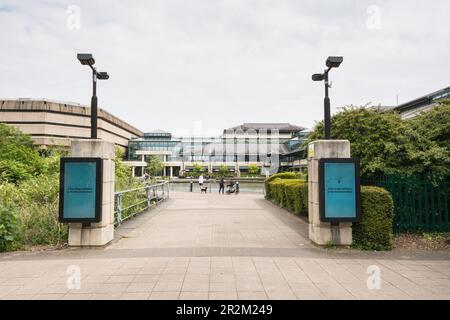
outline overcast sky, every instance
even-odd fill
[[[179,132],[188,131],[201,121],[205,135],[213,134],[244,122],[286,122],[309,127],[323,117],[323,84],[311,81],[311,74],[323,71],[326,57],[330,55],[344,55],[342,67],[331,72],[332,87],[331,92],[332,112],[345,105],[354,104],[395,105],[397,93],[401,103],[450,85],[450,2],[446,0],[421,1],[377,0],[234,0],[72,1],[0,0],[0,98],[43,98],[89,104],[91,92],[90,72],[76,61],[76,52],[91,52],[96,57],[98,70],[110,72],[110,80],[99,83],[98,94],[101,107],[144,131],[156,129]]]

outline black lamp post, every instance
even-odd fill
[[[330,105],[329,92],[329,88],[330,88],[328,75],[329,71],[333,68],[338,68],[343,61],[343,57],[330,56],[326,61],[326,66],[329,68],[325,70],[323,74],[315,74],[311,77],[313,81],[325,81],[325,88],[324,111],[324,131],[325,139],[330,139],[331,123]]]
[[[88,65],[92,70],[93,76],[92,74],[93,84],[93,94],[91,100],[91,139],[97,139],[97,129],[98,107],[98,103],[97,99],[96,90],[97,79],[102,80],[106,80],[110,78],[107,72],[97,72],[96,68],[92,66],[95,64],[95,60],[91,54],[86,54],[80,53],[82,54],[77,54],[77,58],[82,65]]]

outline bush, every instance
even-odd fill
[[[393,231],[392,227],[393,221],[393,201],[391,195],[384,189],[377,187],[365,187],[361,187],[361,203],[362,217],[361,222],[353,224],[353,246],[360,249],[367,250],[391,250],[393,247]]]
[[[307,215],[308,211],[308,193],[307,184],[305,180],[299,179],[286,179],[276,178],[268,183],[270,191],[270,197],[268,199],[281,206],[296,214]]]
[[[16,249],[37,245],[60,245],[65,243],[67,239],[68,231],[67,225],[60,224],[58,220],[58,199],[59,187],[58,174],[43,175],[30,179],[25,182],[15,185],[11,183],[7,183],[0,185],[0,198],[3,205],[7,207],[17,206],[17,220],[19,227],[18,234],[14,241]]]
[[[283,172],[285,173],[281,173],[275,174],[265,180],[265,195],[267,199],[272,199],[271,188],[271,187],[270,183],[275,180],[278,179],[284,179],[282,180],[291,179],[304,179],[304,174],[300,173],[288,172]]]
[[[0,206],[0,252],[9,250],[13,249],[14,244],[18,236],[19,229],[18,226],[18,220],[17,215],[12,208],[7,207],[3,206]]]
[[[393,247],[393,231],[392,227],[393,221],[393,201],[391,195],[384,189],[377,187],[364,187],[361,187],[361,202],[362,218],[360,222],[353,224],[353,246],[360,249],[367,250],[391,250]],[[297,179],[283,179],[276,177],[268,183],[270,192],[270,197],[266,194],[267,199],[284,208],[298,215],[308,215],[308,186],[305,180]]]

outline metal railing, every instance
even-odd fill
[[[165,181],[157,184],[147,185],[143,187],[127,190],[115,192],[114,196],[115,198],[115,208],[114,212],[115,218],[115,225],[120,225],[124,221],[148,209],[169,198],[170,193],[169,182]]]

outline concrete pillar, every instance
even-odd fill
[[[135,177],[135,168],[136,167],[132,166],[132,176]]]
[[[101,158],[103,163],[102,208],[102,220],[97,223],[92,223],[88,226],[84,226],[80,223],[69,223],[69,246],[103,246],[110,242],[114,237],[114,202],[115,168],[114,157],[115,159],[115,147],[114,143],[104,141],[95,139],[88,140],[72,140],[71,145],[71,157],[78,157],[87,158],[91,157],[96,158]]]
[[[173,166],[170,166],[170,178],[174,177],[173,176]]]
[[[324,158],[350,158],[350,142],[347,140],[316,140],[308,144],[308,201],[309,223],[309,236],[310,240],[319,245],[325,245],[332,242],[336,245],[351,245],[352,241],[352,223],[340,223],[339,226],[331,226],[331,223],[320,222],[319,195],[319,159]],[[338,234],[340,237],[332,236]]]
[[[141,158],[141,162],[145,162],[145,155],[142,155]]]

